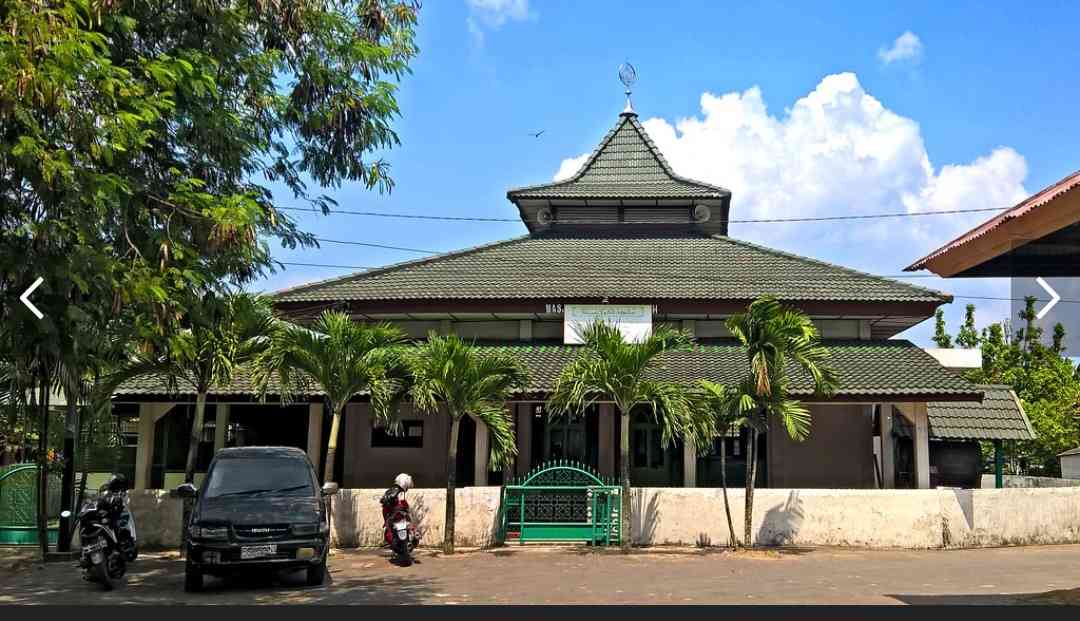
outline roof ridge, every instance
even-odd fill
[[[696,186],[722,193],[730,194],[730,190],[720,186],[703,182],[679,175],[675,172],[648,133],[638,120],[636,114],[620,114],[619,120],[613,128],[606,133],[599,143],[592,151],[586,160],[572,176],[561,180],[512,188],[507,191],[507,197],[512,199],[515,194],[536,190],[561,188],[578,182],[592,167],[601,154],[607,149],[618,133],[627,123],[633,129],[648,151],[656,160],[665,174],[673,181]]]
[[[909,289],[941,298],[943,301],[951,303],[954,299],[952,295],[941,291],[866,272],[826,261],[773,248],[728,236],[712,233],[711,237],[747,247],[778,256],[802,261],[839,270],[857,276],[870,278],[893,285],[899,285]]]
[[[394,263],[376,268],[361,271],[337,277],[326,279],[282,289],[266,294],[272,299],[285,295],[320,287],[331,284],[335,284],[365,277],[383,274],[394,270],[417,266],[438,260],[462,256],[526,240],[532,236],[528,234],[512,238],[505,239],[447,252],[433,254],[429,256]]]

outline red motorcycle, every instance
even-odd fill
[[[408,503],[405,499],[405,490],[395,484],[383,494],[381,501],[384,523],[384,536],[385,542],[391,549],[396,560],[405,565],[409,565],[412,561],[411,551],[418,545],[419,537],[416,528],[412,521]]]

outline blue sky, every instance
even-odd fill
[[[581,2],[509,0],[428,0],[421,9],[418,39],[421,52],[400,90],[401,117],[396,124],[403,146],[387,153],[397,187],[383,197],[354,184],[326,190],[344,209],[506,218],[517,214],[504,195],[508,187],[543,182],[570,171],[616,121],[624,102],[615,69],[626,59],[638,68],[634,105],[649,132],[678,172],[733,189],[733,218],[786,217],[1007,206],[1080,167],[1080,125],[1075,124],[1080,46],[1074,45],[1080,5],[1044,2],[1034,8],[1013,3],[861,3]],[[904,266],[988,216],[979,214],[849,223],[732,225],[733,236],[880,274],[899,275]],[[318,216],[294,213],[305,228],[322,237],[444,251],[523,234],[521,224],[420,222],[342,215]],[[275,252],[281,261],[376,266],[421,256],[414,253],[325,243],[319,250]],[[960,295],[1008,297],[1008,281],[920,279],[910,281]],[[267,291],[346,273],[341,270],[293,267],[257,285]],[[1008,302],[978,301],[980,325],[1007,315]],[[904,335],[927,345],[930,321]],[[947,311],[954,323],[969,300],[959,299]],[[279,204],[295,205],[281,192]]]

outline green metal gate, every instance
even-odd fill
[[[0,544],[38,544],[38,537],[36,524],[37,508],[37,479],[38,465],[30,463],[13,465],[0,469]],[[51,521],[58,517],[61,496],[60,477],[50,473],[49,478],[47,505],[47,520]],[[55,543],[58,531],[54,525],[47,530],[50,543]]]
[[[502,487],[500,533],[502,541],[517,539],[519,543],[532,542],[584,542],[596,545],[616,545],[620,543],[621,529],[619,516],[621,488],[611,479],[606,480],[583,463],[567,460],[557,460],[544,463],[529,473]]]

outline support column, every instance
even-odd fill
[[[684,442],[683,447],[683,464],[684,476],[683,487],[696,487],[696,479],[697,451],[691,442]]]
[[[930,489],[930,472],[927,406],[925,402],[912,404],[913,424],[914,430],[913,439],[916,488],[921,489]]]
[[[307,437],[307,453],[309,458],[315,467],[318,473],[322,473],[322,468],[320,467],[322,443],[323,417],[324,406],[322,402],[309,404],[309,413]]]
[[[172,410],[175,404],[171,403],[139,403],[138,440],[136,451],[135,476],[134,487],[138,490],[144,490],[149,488],[152,472],[155,441],[155,423]]]
[[[1004,465],[1003,440],[999,439],[993,440],[994,452],[995,478],[995,488],[1000,489],[1004,487],[1003,475]]]
[[[893,434],[893,405],[889,403],[880,403],[879,423],[881,461],[880,463],[884,490],[895,488],[895,446]]]
[[[598,470],[601,475],[607,477],[615,476],[615,428],[614,405],[610,403],[600,403],[598,409]]]
[[[489,439],[489,432],[487,426],[480,421],[476,421],[475,450],[474,475],[474,485],[479,486],[486,486],[488,483],[488,475],[490,448]]]
[[[520,476],[528,473],[531,467],[532,454],[532,420],[534,403],[518,403],[516,413],[517,418],[516,435],[516,440],[518,444],[518,450],[516,474]]]
[[[215,403],[215,410],[216,415],[215,424],[214,453],[216,453],[225,447],[227,438],[227,433],[230,417],[230,405],[223,403]]]

